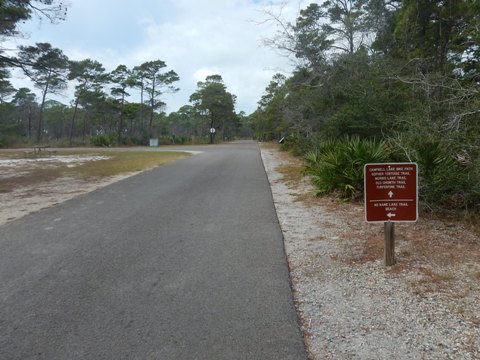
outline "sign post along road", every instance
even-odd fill
[[[415,222],[418,218],[418,167],[416,163],[384,163],[382,164],[366,164],[364,169],[365,181],[365,214],[367,222],[384,222],[388,221],[397,222]]]
[[[386,163],[384,164],[366,164],[364,169],[365,187],[365,216],[367,222],[384,222],[384,231],[385,235],[384,246],[384,258],[386,266],[391,266],[395,264],[395,235],[394,226],[395,222],[413,222],[418,220],[418,168],[416,163]]]

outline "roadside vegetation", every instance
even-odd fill
[[[465,0],[433,1],[419,0],[389,1],[364,0],[360,1],[333,0],[314,2],[300,11],[294,22],[285,21],[280,14],[267,13],[269,21],[278,25],[277,35],[264,43],[291,57],[298,65],[290,77],[279,73],[273,77],[251,118],[255,137],[266,141],[283,139],[282,148],[304,158],[306,162],[306,173],[310,175],[319,195],[333,193],[343,198],[359,200],[363,193],[363,165],[369,162],[417,162],[419,166],[420,201],[422,211],[476,217],[480,214],[480,37],[480,2]]]
[[[306,160],[305,173],[309,175],[317,189],[317,195],[336,193],[341,197],[356,200],[362,199],[364,191],[364,176],[363,167],[367,163],[402,162],[416,162],[419,166],[419,198],[424,211],[449,212],[459,212],[472,215],[479,212],[480,196],[478,167],[460,161],[454,158],[449,150],[436,142],[431,143],[427,142],[417,144],[401,145],[396,141],[389,141],[347,136],[341,139],[331,139],[310,144],[311,149],[300,155]],[[292,150],[296,148],[287,142],[281,147],[286,150]],[[410,150],[409,155],[404,152],[405,147]]]

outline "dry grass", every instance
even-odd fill
[[[288,187],[294,187],[298,185],[304,178],[303,172],[303,168],[304,167],[299,164],[294,164],[296,165],[281,165],[276,168],[278,172],[282,173],[283,177],[282,181],[286,183]]]
[[[277,142],[273,141],[268,141],[270,142],[265,142],[261,143],[261,147],[266,149],[277,150],[280,148],[279,144]]]
[[[20,187],[28,186],[37,185],[41,183],[53,180],[63,175],[61,169],[55,168],[46,168],[44,169],[32,169],[21,173],[17,176],[8,178],[0,178],[0,192],[5,193],[11,192]]]
[[[43,168],[24,166],[14,177],[0,178],[0,193],[4,193],[11,192],[18,188],[28,186],[33,186],[63,177],[81,178],[85,180],[91,179],[94,180],[141,171],[148,169],[186,157],[191,154],[180,152],[133,151],[127,151],[110,149],[102,150],[74,150],[66,149],[57,152],[57,156],[63,155],[74,156],[107,156],[107,159],[94,161],[88,161],[74,167],[69,167],[68,164],[59,162]],[[23,151],[15,150],[2,150],[0,153],[0,158],[23,158]]]
[[[77,167],[65,169],[65,173],[86,177],[107,177],[127,173],[141,171],[155,167],[164,164],[189,156],[189,154],[177,152],[117,152],[113,153],[101,153],[101,155],[111,156],[109,159],[87,162]]]

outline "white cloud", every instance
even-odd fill
[[[144,0],[133,5],[129,0],[70,0],[71,6],[66,22],[56,25],[51,25],[44,22],[40,27],[35,24],[27,24],[32,34],[29,43],[46,41],[62,49],[69,58],[76,60],[90,58],[101,62],[109,72],[120,63],[132,67],[147,61],[159,59],[166,61],[167,67],[179,73],[181,92],[174,94],[166,94],[164,100],[168,105],[168,111],[173,111],[188,103],[188,98],[196,89],[197,82],[212,74],[221,74],[229,92],[237,95],[237,111],[243,110],[247,113],[254,111],[258,101],[273,75],[280,70],[287,71],[292,68],[286,59],[261,45],[261,39],[270,36],[277,30],[270,24],[257,25],[268,16],[261,10],[267,7],[275,12],[279,11],[284,1],[226,0]],[[296,17],[301,1],[290,1],[283,7],[282,15],[292,20]]]
[[[217,70],[219,69],[211,69],[203,68],[196,71],[195,72],[192,77],[195,82],[195,83],[200,82],[205,80],[207,76],[219,74],[221,72]]]

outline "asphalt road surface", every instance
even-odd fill
[[[53,207],[29,215],[0,227],[0,359],[63,359],[305,359],[306,354],[293,303],[282,237],[258,147],[253,141],[200,148],[203,153],[140,174]]]

